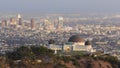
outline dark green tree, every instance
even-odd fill
[[[26,58],[30,58],[33,59],[35,55],[34,54],[30,48],[25,46],[22,46],[16,49],[12,52],[8,52],[6,55],[8,59],[19,60]]]
[[[31,46],[31,49],[33,53],[37,56],[44,55],[53,55],[54,53],[54,51],[45,47],[41,46],[35,47],[37,46]]]

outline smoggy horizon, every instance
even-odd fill
[[[86,0],[0,0],[0,4],[1,4],[0,8],[0,12],[13,13],[113,13],[120,12],[120,0],[110,0],[112,1],[108,0],[88,0],[90,1]]]

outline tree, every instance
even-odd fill
[[[7,59],[20,60],[26,57],[32,59],[34,58],[34,54],[31,49],[25,46],[22,46],[16,49],[12,52],[9,52],[5,55],[9,58]]]
[[[42,46],[37,46],[39,47],[33,46],[31,46],[31,49],[33,53],[37,56],[42,55],[50,55],[54,54],[54,51]]]

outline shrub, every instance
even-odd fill
[[[73,65],[78,66],[80,66],[79,61],[78,63],[77,59],[73,58],[71,59],[73,64]]]
[[[56,63],[54,67],[55,68],[67,68],[66,65],[60,63]]]
[[[62,56],[62,60],[66,63],[67,63],[72,59],[68,56]]]

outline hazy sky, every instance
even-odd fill
[[[61,12],[92,12],[90,13],[99,12],[120,12],[120,0],[0,0],[0,12],[54,12],[52,13],[56,12],[54,13]]]

